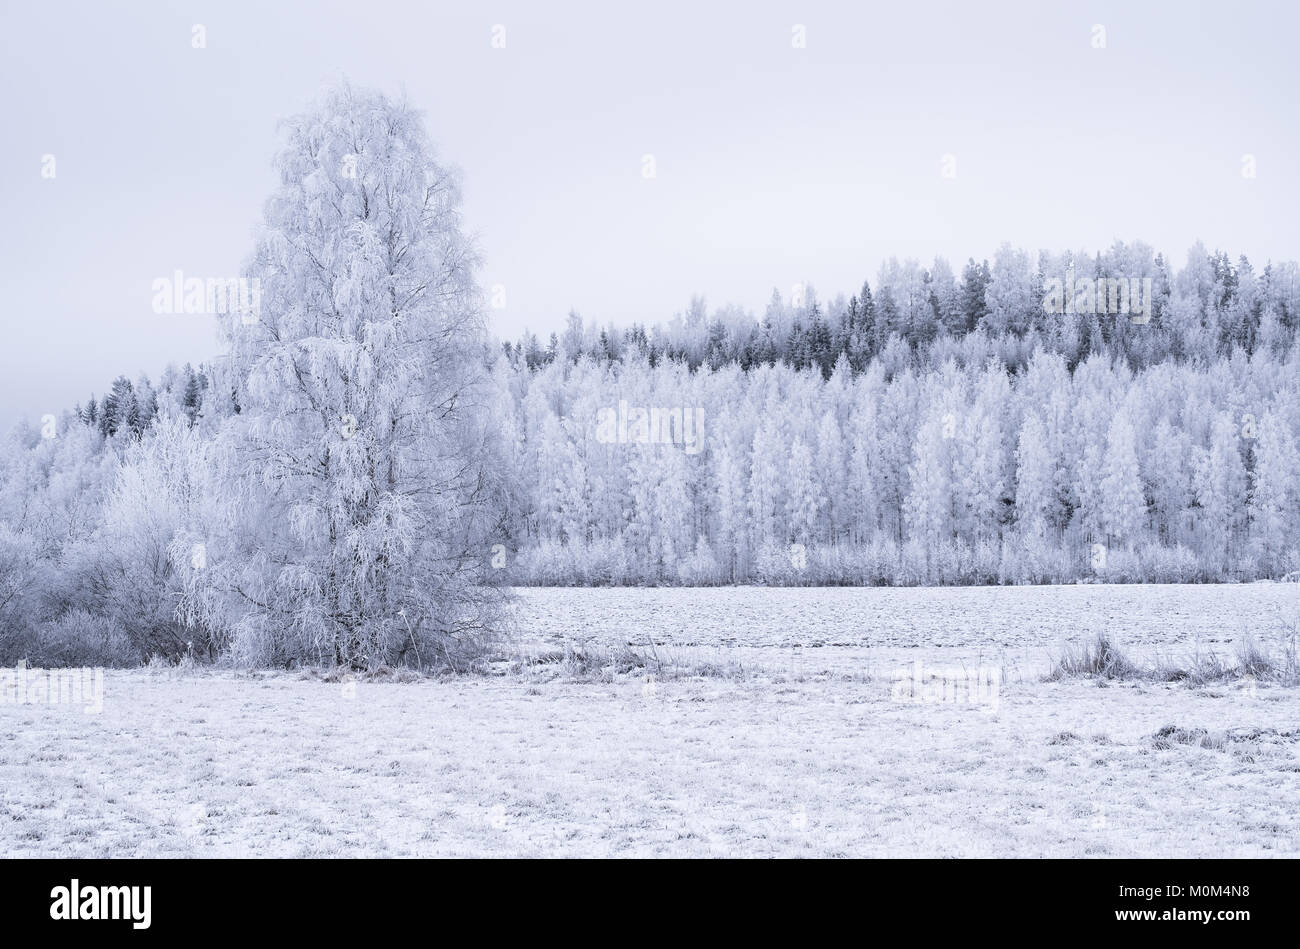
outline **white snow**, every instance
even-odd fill
[[[1273,625],[1293,610],[1296,588],[1251,587],[923,590],[533,590],[522,596],[521,623],[550,640],[589,636],[701,641],[697,649],[726,655],[726,638],[767,644],[849,642],[861,653],[888,647],[872,680],[808,644],[800,665],[753,667],[743,677],[648,680],[642,673],[581,682],[541,668],[499,676],[412,683],[328,683],[291,674],[108,672],[102,715],[64,706],[0,705],[0,853],[9,856],[363,856],[1295,856],[1300,838],[1297,690],[1230,683],[1210,688],[1142,683],[1045,682],[1030,673],[1003,682],[996,714],[979,706],[898,702],[890,694],[891,655],[912,659],[932,639],[931,654],[968,658],[997,646],[1033,651],[1105,618],[1120,640],[1179,646],[1199,635],[1224,639]],[[1207,730],[1207,740],[1163,747],[1153,737],[1164,726]]]

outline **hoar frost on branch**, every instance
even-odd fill
[[[305,661],[360,666],[386,662],[452,661],[464,638],[483,634],[493,600],[485,569],[490,437],[481,372],[482,321],[473,247],[462,231],[456,174],[436,161],[415,110],[379,95],[346,87],[330,92],[319,109],[286,121],[286,143],[277,160],[281,183],[266,205],[264,228],[246,273],[263,287],[260,321],[226,323],[229,358],[219,369],[233,405],[218,437],[232,458],[223,488],[239,498],[244,517],[226,539],[226,555],[208,565],[187,597],[200,622],[227,628],[236,654],[252,662]]]

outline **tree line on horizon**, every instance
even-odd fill
[[[1300,569],[1300,412],[1295,399],[1300,294],[1293,264],[1271,265],[1257,278],[1248,264],[1194,248],[1176,276],[1145,245],[1117,245],[1105,255],[1043,255],[1033,271],[1025,253],[1001,249],[993,266],[969,264],[960,282],[912,263],[887,262],[872,290],[822,306],[811,289],[797,308],[775,294],[761,322],[730,306],[709,316],[701,298],[663,327],[630,327],[619,340],[573,315],[540,355],[530,333],[519,343],[480,349],[504,469],[491,498],[503,583],[1005,583],[1089,580],[1216,581],[1286,576]],[[1034,284],[1058,267],[1084,279],[1111,273],[1157,274],[1149,322],[1137,323],[1123,315],[1047,313]],[[609,444],[598,437],[599,413],[621,405],[703,412],[698,444]],[[133,387],[123,376],[103,399],[74,414],[108,443],[139,440],[156,416],[158,395],[144,378]],[[211,386],[208,369],[167,370],[159,388],[170,411],[195,426]],[[234,399],[205,411],[238,415]]]
[[[1174,274],[1164,256],[1141,242],[1117,242],[1102,254],[1042,252],[1037,257],[1004,243],[991,263],[970,258],[958,278],[943,257],[926,269],[915,259],[889,259],[878,272],[874,289],[867,279],[856,293],[822,302],[812,286],[793,288],[788,298],[775,288],[761,318],[729,303],[710,313],[705,297],[697,296],[669,321],[648,327],[636,322],[624,328],[586,321],[572,310],[562,331],[552,332],[545,346],[531,330],[502,347],[508,359],[536,370],[562,357],[574,362],[583,355],[601,363],[641,356],[654,366],[661,360],[682,362],[691,368],[788,364],[797,370],[815,367],[828,379],[842,356],[857,373],[879,358],[893,366],[907,361],[937,365],[989,343],[1011,372],[1018,371],[1038,348],[1063,355],[1071,371],[1089,355],[1108,354],[1137,369],[1169,360],[1212,360],[1242,349],[1250,355],[1261,347],[1280,354],[1289,350],[1300,327],[1300,269],[1294,261],[1268,264],[1259,273],[1243,254],[1235,265],[1224,251],[1207,252],[1199,242],[1188,251],[1185,267]],[[1138,322],[1098,305],[1092,312],[1051,313],[1043,305],[1048,280],[1151,280],[1150,321]]]

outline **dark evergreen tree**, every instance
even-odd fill
[[[981,325],[987,314],[987,308],[985,293],[991,278],[991,273],[987,259],[978,265],[971,257],[963,270],[960,294],[961,308],[964,315],[966,332],[972,332]]]
[[[124,376],[119,376],[112,384],[110,392],[105,395],[99,425],[101,433],[110,438],[120,430],[138,425],[139,415],[132,383]]]
[[[202,402],[202,390],[198,377],[188,362],[183,369],[184,386],[181,397],[181,407],[188,419],[191,426],[195,424],[200,413]]]

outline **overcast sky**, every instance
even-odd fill
[[[442,156],[465,172],[466,217],[485,256],[483,285],[504,284],[508,306],[491,312],[493,330],[511,339],[528,326],[545,338],[571,308],[598,322],[665,321],[696,293],[761,311],[773,288],[811,281],[823,298],[854,291],[889,256],[989,257],[1002,240],[1031,249],[1100,249],[1116,239],[1146,239],[1180,265],[1195,238],[1257,262],[1300,257],[1300,123],[1296,122],[1295,6],[1258,3],[672,3],[248,2],[5,3],[0,19],[0,85],[5,129],[0,146],[0,262],[7,332],[0,353],[0,425],[57,411],[105,389],[113,377],[211,357],[218,348],[209,317],[154,314],[150,282],[176,270],[202,277],[237,275],[271,186],[276,119],[309,107],[324,85],[342,78],[407,96],[422,110]],[[193,25],[205,26],[207,48],[192,47]],[[1242,177],[1244,154],[1254,155],[1258,177]],[[956,178],[941,175],[943,156],[955,156]],[[505,26],[505,49],[491,46],[496,24]],[[641,175],[646,154],[655,156],[656,178]],[[41,177],[44,155],[55,157],[54,178]],[[792,44],[795,24],[805,28],[806,49]],[[1094,48],[1097,24],[1105,28],[1105,49]]]

